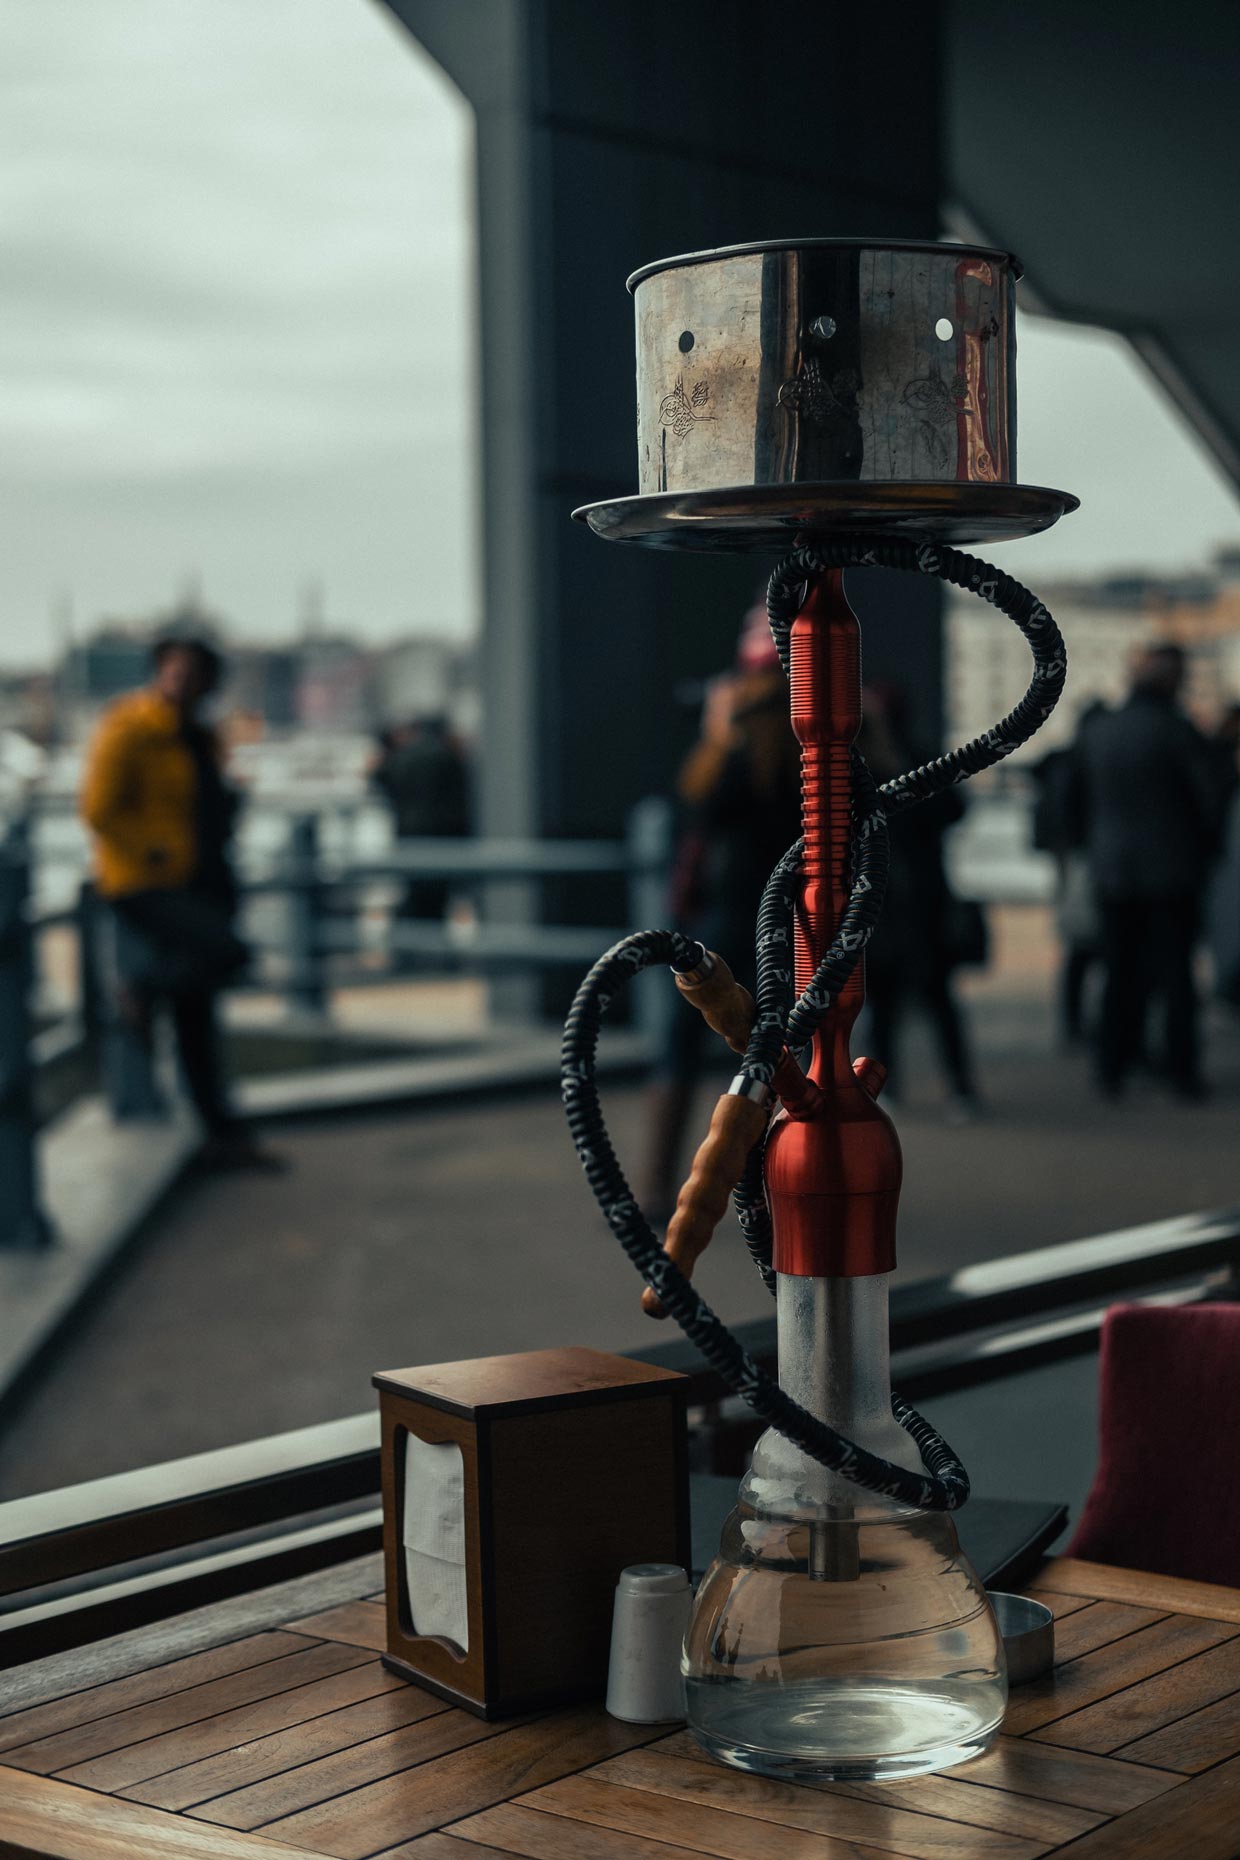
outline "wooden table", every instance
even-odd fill
[[[490,1725],[386,1674],[375,1655],[383,1633],[371,1559],[339,1572],[211,1609],[16,1673],[0,1728],[0,1852],[96,1860],[171,1854],[185,1860],[304,1860],[307,1852],[350,1860],[378,1854],[421,1860],[687,1860],[692,1854],[747,1860],[1024,1860],[1066,1852],[1076,1860],[1234,1860],[1240,1852],[1240,1592],[1065,1560],[1047,1563],[1031,1590],[1056,1608],[1058,1659],[1055,1675],[1014,1692],[1001,1741],[991,1753],[949,1774],[882,1786],[798,1786],[745,1776],[707,1762],[684,1730],[620,1725],[597,1707]]]

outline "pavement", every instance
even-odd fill
[[[282,1175],[191,1176],[173,1191],[9,1420],[0,1443],[0,1496],[16,1496],[366,1410],[373,1370],[571,1342],[627,1350],[663,1334],[638,1312],[638,1280],[603,1226],[579,1172],[554,1093],[527,1091],[504,1099],[436,1101],[279,1127],[269,1138],[289,1164]],[[925,1037],[909,1038],[907,1093],[894,1109],[906,1157],[901,1223],[901,1273],[916,1278],[1004,1254],[1235,1202],[1240,1188],[1235,1131],[1240,1102],[1240,1021],[1215,1009],[1208,1018],[1212,1099],[1186,1106],[1146,1079],[1117,1105],[1095,1096],[1085,1056],[1057,1052],[1049,1013],[1047,959],[1022,925],[1002,925],[994,970],[967,985],[986,1111],[972,1124],[950,1122]],[[698,1272],[702,1288],[728,1321],[761,1315],[770,1306],[730,1218]],[[621,1159],[640,1156],[644,1101],[641,1087],[615,1084],[606,1096]],[[696,1126],[704,1128],[718,1083],[704,1086]]]
[[[0,1397],[23,1385],[55,1351],[60,1338],[82,1308],[98,1297],[107,1275],[123,1255],[125,1248],[176,1182],[201,1141],[196,1121],[186,1106],[178,1105],[167,1118],[115,1125],[101,1100],[93,1097],[78,1100],[43,1132],[39,1148],[40,1203],[50,1242],[38,1250],[0,1250]]]

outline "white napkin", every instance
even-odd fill
[[[409,1432],[406,1437],[404,1513],[402,1536],[411,1620],[415,1634],[446,1638],[467,1653],[469,1640],[465,1560],[464,1475],[462,1449],[455,1443],[427,1444]]]

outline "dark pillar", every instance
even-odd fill
[[[481,334],[486,746],[481,788],[483,831],[534,836],[622,833],[628,808],[644,794],[666,789],[695,721],[673,698],[676,683],[729,664],[739,617],[772,564],[767,558],[677,557],[604,544],[568,519],[574,505],[637,490],[633,316],[623,279],[642,262],[679,252],[765,237],[841,234],[932,238],[939,230],[939,30],[934,0],[850,10],[799,0],[762,10],[743,0],[674,8],[655,0],[599,8],[573,0],[391,0],[387,2],[477,109]],[[915,689],[921,726],[937,734],[939,678],[938,589],[917,582],[871,617],[867,661]],[[850,591],[864,617],[879,604],[854,575]]]
[[[35,1250],[50,1244],[51,1232],[40,1205],[36,1146],[35,1081],[31,1050],[31,1005],[33,954],[28,911],[30,887],[29,821],[19,817],[0,842],[0,1249]]]

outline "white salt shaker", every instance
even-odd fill
[[[670,1564],[652,1563],[632,1565],[621,1572],[615,1595],[606,1704],[608,1714],[631,1723],[657,1723],[685,1719],[684,1687],[681,1672],[681,1649],[690,1611],[691,1591],[685,1569]]]

